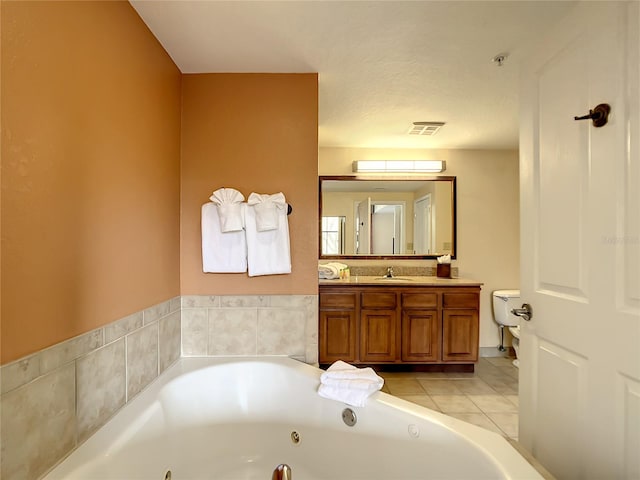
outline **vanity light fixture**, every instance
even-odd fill
[[[359,160],[353,162],[353,172],[368,173],[436,173],[443,172],[446,168],[446,162],[439,160]]]

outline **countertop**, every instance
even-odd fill
[[[399,276],[389,279],[378,276],[352,276],[345,279],[319,279],[319,285],[345,286],[352,285],[401,286],[437,286],[441,287],[448,286],[480,286],[484,283],[475,280],[460,278],[441,278],[433,276]]]

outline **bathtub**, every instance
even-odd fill
[[[44,479],[117,479],[184,480],[205,479],[228,480],[250,479],[269,480],[278,464],[290,465],[293,480],[330,479],[341,480],[370,479],[541,479],[536,470],[501,436],[381,392],[370,397],[365,407],[351,407],[356,419],[355,425],[349,426],[343,420],[343,412],[348,405],[319,397],[316,392],[321,370],[285,357],[217,358],[182,358],[48,474]]]

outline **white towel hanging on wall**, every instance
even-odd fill
[[[287,204],[284,194],[280,192],[272,195],[264,194],[251,193],[248,199],[248,205],[254,207],[256,222],[256,229],[260,232],[272,230],[276,230],[279,226],[279,222],[281,210],[287,211]]]
[[[271,195],[251,193],[246,210],[245,218],[247,243],[248,271],[250,277],[254,276],[291,273],[290,244],[286,200],[282,193]],[[262,231],[258,226],[259,221]]]
[[[244,229],[244,220],[241,209],[241,205],[244,200],[244,195],[236,189],[230,188],[222,188],[213,192],[210,199],[213,203],[217,205],[220,224],[222,233],[238,231]]]
[[[217,205],[211,202],[203,205],[201,215],[203,272],[208,273],[239,273],[247,271],[247,243],[244,229],[228,232],[222,232]],[[240,204],[240,213],[243,218],[246,204]]]

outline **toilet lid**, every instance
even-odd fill
[[[520,296],[520,290],[517,290],[513,289],[511,290],[497,290],[493,292],[493,296],[504,298],[519,298]]]

